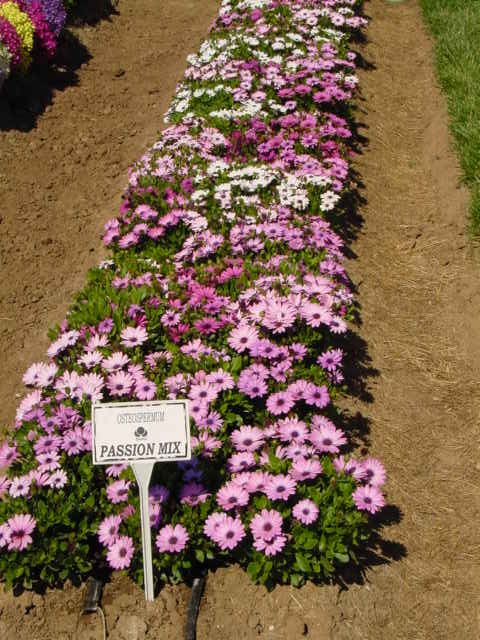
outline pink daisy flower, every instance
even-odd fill
[[[143,378],[137,378],[135,382],[135,393],[138,400],[151,400],[155,398],[157,392],[157,388],[155,383],[147,379],[142,377]]]
[[[160,552],[178,553],[184,549],[189,539],[189,536],[185,528],[182,525],[178,524],[174,526],[169,525],[164,526],[159,532],[156,538],[156,545]]]
[[[268,556],[274,556],[278,554],[283,549],[285,545],[287,540],[286,536],[281,534],[269,541],[264,540],[266,539],[260,538],[254,539],[253,546],[258,551],[262,551]]]
[[[249,474],[248,484],[244,487],[249,493],[264,492],[266,486],[270,480],[271,476],[267,472],[257,471]]]
[[[119,536],[119,529],[122,519],[119,515],[113,515],[105,518],[100,524],[98,528],[97,533],[100,543],[106,546],[110,546],[115,543]]]
[[[125,354],[121,352],[115,352],[108,357],[103,359],[102,363],[102,367],[109,372],[115,372],[119,371],[130,362],[129,357]]]
[[[298,502],[293,508],[292,513],[294,518],[307,525],[313,523],[318,518],[319,510],[316,504],[312,501],[308,499],[305,499]]]
[[[241,323],[240,325],[232,330],[228,338],[228,343],[230,347],[239,353],[241,353],[250,348],[258,339],[258,332],[256,328],[245,323]]]
[[[217,501],[220,506],[226,510],[228,510],[247,505],[249,499],[249,493],[244,489],[232,483],[227,483],[217,492]]]
[[[346,444],[347,440],[344,433],[339,429],[337,429],[327,418],[319,419],[323,417],[314,416],[312,423],[313,428],[309,437],[310,442],[315,446],[318,452],[323,453],[338,453],[340,446]]]
[[[235,447],[239,451],[244,451],[253,452],[262,446],[265,440],[265,437],[263,431],[257,427],[253,427],[245,425],[232,432],[230,437]]]
[[[109,375],[107,379],[107,387],[111,395],[119,397],[131,394],[131,392],[135,381],[133,376],[126,372],[122,371],[118,371]]]
[[[329,403],[330,399],[327,387],[324,385],[318,386],[311,384],[305,392],[303,397],[306,403],[317,407],[322,408],[326,407]]]
[[[293,407],[295,403],[291,395],[288,391],[282,391],[270,395],[268,399],[266,404],[268,409],[272,414],[277,415],[287,413]]]
[[[368,458],[361,463],[364,473],[364,481],[369,484],[377,487],[381,486],[385,483],[386,479],[386,471],[384,465],[378,460],[374,458]]]
[[[251,468],[256,465],[256,461],[254,456],[252,452],[247,451],[244,451],[234,454],[228,459],[227,463],[227,467],[230,472],[234,473],[243,471]]]
[[[131,483],[130,481],[123,480],[119,480],[112,483],[107,487],[106,491],[108,500],[114,504],[125,502],[128,498],[128,494]]]
[[[226,521],[229,516],[223,512],[214,512],[208,516],[206,520],[203,529],[205,535],[217,543],[217,532],[220,525]]]
[[[385,504],[385,500],[383,495],[377,487],[369,485],[359,487],[353,492],[352,496],[355,504],[359,510],[366,510],[373,514],[380,510]]]
[[[313,479],[322,473],[322,465],[317,459],[305,459],[299,458],[293,462],[290,472],[291,476],[296,480],[300,482]]]
[[[54,489],[58,489],[62,488],[66,485],[68,480],[67,475],[63,470],[59,469],[50,475],[50,477],[44,483]]]
[[[262,509],[262,511],[254,516],[250,524],[250,529],[253,535],[256,539],[260,538],[267,541],[271,541],[275,537],[281,534],[283,521],[281,514],[275,510]]]
[[[6,523],[2,525],[0,525],[0,549],[3,547],[7,546],[10,542],[11,538],[11,534],[10,529]]]
[[[121,344],[128,348],[133,348],[141,345],[148,340],[148,334],[145,328],[140,326],[135,327],[127,327],[121,331]]]
[[[114,543],[109,546],[107,556],[107,560],[112,568],[116,570],[121,570],[129,567],[134,553],[133,539],[128,536],[119,536]]]
[[[219,525],[215,532],[215,541],[222,550],[230,549],[229,550],[234,549],[245,536],[245,529],[240,519],[227,516]]]
[[[24,476],[13,478],[10,485],[9,490],[9,494],[14,498],[20,497],[24,497],[28,495],[30,490],[31,482],[28,476],[24,474]]]
[[[296,487],[296,482],[290,476],[279,474],[271,477],[265,488],[265,495],[272,500],[282,500],[286,501],[289,497],[295,493]]]
[[[233,377],[227,372],[222,369],[216,371],[211,373],[206,376],[206,382],[216,385],[220,391],[225,391],[234,388],[235,384]]]
[[[8,468],[19,456],[17,449],[15,445],[11,446],[5,441],[0,447],[0,468]]]
[[[6,524],[7,524],[9,531],[10,539],[8,543],[8,550],[17,550],[22,551],[33,542],[33,540],[30,534],[33,532],[36,526],[36,520],[29,514],[17,514],[9,519]]]
[[[278,421],[277,425],[278,435],[282,441],[287,442],[295,441],[300,443],[304,441],[308,431],[307,425],[302,421],[298,420],[296,416],[289,418],[285,418]]]

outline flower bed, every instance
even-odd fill
[[[0,88],[11,72],[17,70],[24,72],[29,68],[33,58],[45,57],[50,58],[54,55],[60,33],[65,23],[66,13],[62,0],[0,0]]]
[[[171,126],[131,170],[119,215],[106,224],[104,239],[112,258],[90,272],[88,285],[77,297],[65,321],[52,332],[48,363],[33,363],[23,378],[34,390],[21,401],[16,416],[16,432],[0,448],[0,466],[8,467],[0,482],[0,573],[9,585],[53,584],[100,569],[128,569],[135,579],[142,580],[138,499],[133,474],[124,464],[103,468],[91,466],[91,402],[189,397],[194,457],[189,463],[157,465],[150,493],[151,523],[155,531],[155,580],[180,581],[206,567],[238,561],[255,581],[270,585],[324,579],[355,557],[355,548],[368,537],[368,515],[383,507],[384,468],[377,459],[357,460],[348,455],[347,435],[336,425],[340,414],[333,403],[342,389],[342,347],[352,311],[352,296],[342,262],[342,242],[329,221],[338,217],[342,195],[348,190],[348,140],[351,135],[345,115],[357,82],[353,55],[348,49],[350,34],[364,23],[355,13],[356,0],[237,0],[223,3],[209,38],[193,57],[168,113]]]

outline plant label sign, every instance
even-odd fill
[[[133,470],[139,487],[144,575],[145,599],[152,602],[154,597],[150,518],[149,509],[149,486],[154,464],[160,462],[187,460],[191,458],[190,431],[187,399],[167,401],[134,402],[118,403],[95,403],[92,407],[92,449],[93,463],[99,465],[103,464],[108,465],[129,462]]]
[[[113,403],[95,403],[92,408],[93,464],[113,464],[125,462],[141,462],[178,461],[190,459],[190,431],[187,400]]]

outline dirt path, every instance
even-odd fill
[[[464,235],[467,195],[458,185],[458,168],[450,148],[444,104],[434,79],[431,46],[424,29],[416,0],[391,5],[382,0],[366,2],[366,12],[372,19],[363,56],[375,68],[361,72],[363,98],[358,116],[368,143],[356,164],[365,186],[361,193],[366,201],[359,211],[364,223],[352,248],[356,255],[348,269],[357,286],[363,324],[359,330],[378,375],[367,380],[372,402],[351,401],[349,411],[362,413],[369,421],[371,453],[382,458],[388,466],[391,525],[384,529],[384,555],[393,559],[368,570],[365,583],[340,592],[336,587],[266,590],[251,585],[246,575],[234,568],[209,576],[198,624],[198,640],[252,640],[257,637],[285,640],[307,637],[322,640],[476,640],[480,635],[480,569],[478,427],[480,412],[480,265]],[[79,618],[81,591],[67,587],[64,592],[54,591],[44,598],[27,594],[18,599],[0,597],[0,637],[12,640],[20,633],[34,640],[93,640],[101,636],[98,617]],[[187,588],[165,588],[152,606],[144,607],[141,590],[119,577],[106,588],[103,601],[112,640],[128,640],[160,637],[171,640],[182,636]],[[50,318],[58,319],[59,310],[77,285],[90,258],[74,258],[75,274],[64,271],[69,290],[37,322],[42,331]],[[107,216],[99,210],[83,221],[85,235]],[[144,147],[126,143],[132,157]],[[98,175],[99,189],[105,188],[104,176]],[[9,375],[17,377],[11,356]],[[118,194],[119,181],[112,190],[112,198]],[[2,391],[12,404],[2,380]]]
[[[30,363],[43,358],[47,344],[46,329],[63,318],[73,295],[82,285],[87,269],[102,258],[100,235],[104,222],[116,213],[129,166],[154,142],[177,83],[184,71],[187,54],[197,50],[218,10],[219,0],[118,0],[118,14],[96,25],[73,30],[80,41],[63,52],[69,68],[62,74],[52,74],[54,84],[65,89],[56,91],[46,111],[35,121],[18,98],[13,110],[6,108],[4,98],[0,106],[0,244],[0,352],[3,358],[0,373],[0,426],[12,420],[16,402],[14,393],[22,391],[21,376]],[[38,85],[38,95],[29,95],[29,104],[35,112],[46,88]],[[71,84],[77,75],[78,85]],[[83,66],[76,68],[83,59]]]

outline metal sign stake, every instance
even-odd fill
[[[131,466],[134,472],[139,488],[142,541],[143,553],[144,583],[145,597],[146,601],[154,601],[154,596],[153,571],[151,537],[151,531],[149,507],[149,486],[154,464],[155,463],[144,462],[140,463],[132,461]]]

